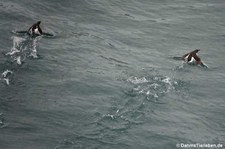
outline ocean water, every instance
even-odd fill
[[[224,149],[225,143],[225,62],[224,58],[225,54],[225,0],[104,0],[67,0],[63,1],[57,0],[52,1],[40,0],[0,0],[0,52],[0,112],[0,149],[175,149],[178,144],[203,143],[212,144],[222,144]],[[195,67],[173,59],[172,56],[180,56],[196,48],[200,48],[199,56],[209,68]],[[24,34],[16,34],[15,31],[27,30],[31,25],[40,20],[42,31],[55,35],[52,37],[44,36],[32,38]]]

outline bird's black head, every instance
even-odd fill
[[[200,49],[196,49],[195,51],[194,49],[195,53],[197,53],[201,50]]]
[[[40,25],[41,21],[38,21],[37,24]]]

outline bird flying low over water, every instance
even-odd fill
[[[196,49],[192,51],[183,55],[182,57],[172,57],[176,60],[182,60],[189,64],[194,64],[199,65],[203,67],[208,67],[202,62],[201,58],[196,54],[200,51],[200,49]]]

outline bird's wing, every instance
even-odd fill
[[[193,54],[194,59],[198,62],[201,62],[201,60],[198,56],[197,54]]]
[[[40,27],[41,26],[38,26],[38,30],[40,33],[41,35],[43,33]]]

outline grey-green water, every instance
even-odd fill
[[[14,71],[9,77],[9,86],[1,76],[0,93],[0,149],[87,149],[175,149],[177,143],[198,143],[225,144],[225,84],[225,63],[224,59],[225,51],[225,2],[221,0],[212,1],[208,0],[122,0],[80,0],[52,1],[0,0],[0,7],[0,44],[0,50],[4,53],[10,52],[14,47],[21,51],[11,56],[0,55],[0,74],[7,70]],[[204,62],[208,65],[208,69],[184,64],[180,61],[175,61],[170,57],[182,55],[194,48],[201,48],[199,55]],[[25,30],[38,20],[42,21],[41,27],[45,32],[53,33],[55,37],[38,37],[34,39],[11,33],[18,30]],[[18,65],[15,59],[21,56],[22,65]]]

